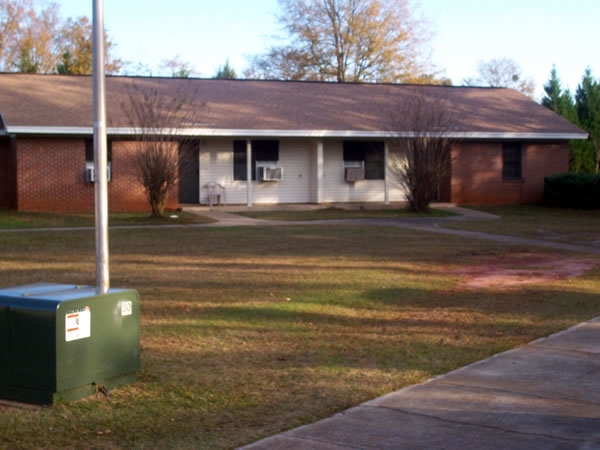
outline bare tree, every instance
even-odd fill
[[[172,58],[162,60],[161,65],[161,69],[167,71],[171,77],[176,78],[190,78],[195,72],[191,63],[181,60],[180,56],[178,54]]]
[[[410,209],[416,212],[427,212],[431,203],[438,197],[440,185],[444,178],[449,176],[451,148],[453,141],[451,137],[451,120],[450,113],[441,99],[418,94],[406,104],[406,108],[394,114],[392,118],[392,135],[391,146],[394,156],[390,158],[391,166],[391,171],[399,183],[405,190]]]
[[[463,84],[468,86],[477,85],[486,85],[492,87],[504,87],[514,89],[532,98],[533,98],[535,90],[535,82],[529,77],[523,76],[520,66],[513,60],[509,58],[500,58],[487,61],[480,61],[478,65],[479,78],[476,79],[470,78],[463,80]]]
[[[195,126],[201,105],[197,100],[197,93],[186,80],[182,80],[179,89],[167,92],[160,84],[145,88],[133,83],[128,91],[127,100],[120,105],[134,133],[136,142],[135,162],[138,169],[138,180],[143,187],[152,211],[152,218],[162,218],[171,188],[178,183],[180,166],[184,166],[186,158],[194,152],[188,151],[198,142],[193,137],[186,134],[184,129]]]

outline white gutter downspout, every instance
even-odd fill
[[[246,158],[247,180],[247,206],[252,208],[252,141],[247,139],[246,144]]]

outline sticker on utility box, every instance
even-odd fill
[[[86,307],[80,311],[71,312],[67,313],[65,318],[66,336],[66,341],[68,342],[90,337],[91,333],[91,312],[89,307]]]
[[[132,301],[122,301],[121,304],[121,316],[128,316],[132,315],[133,309],[133,305]]]

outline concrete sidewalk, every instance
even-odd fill
[[[570,244],[547,240],[527,238],[509,235],[502,235],[442,227],[443,222],[451,222],[475,220],[494,220],[500,217],[491,214],[447,204],[438,204],[436,208],[453,212],[459,215],[447,217],[400,218],[390,219],[377,218],[373,219],[340,219],[328,220],[294,221],[263,220],[242,216],[226,209],[210,210],[205,209],[200,212],[196,209],[190,208],[189,211],[208,217],[217,222],[205,225],[197,225],[203,227],[238,226],[281,226],[304,225],[331,225],[344,224],[367,225],[378,225],[393,226],[427,232],[463,237],[469,239],[476,239],[548,248],[565,251],[600,255],[600,247],[596,246]]]
[[[324,420],[271,437],[245,447],[245,449],[430,449],[462,450],[479,449],[600,449],[600,322],[598,318],[546,338],[540,339],[520,348],[502,353],[418,385],[414,385],[350,409]]]

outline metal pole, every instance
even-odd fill
[[[107,160],[105,93],[104,35],[103,0],[93,0],[93,93],[94,115],[94,155],[95,185],[95,227],[96,249],[96,291],[98,295],[107,293],[110,287],[109,274],[108,227]]]

